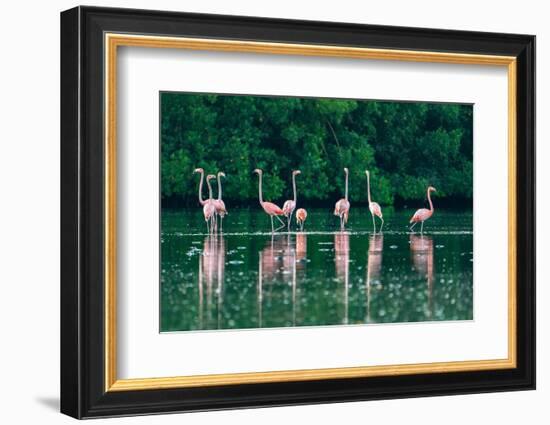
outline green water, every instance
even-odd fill
[[[386,223],[382,234],[372,235],[372,219],[367,208],[352,207],[347,232],[340,232],[338,218],[333,216],[330,209],[308,209],[308,216],[303,233],[297,232],[294,223],[291,233],[272,233],[269,219],[259,208],[232,209],[224,221],[223,235],[208,236],[201,209],[163,210],[161,228],[161,331],[209,330],[380,323],[456,320],[471,320],[473,315],[473,239],[471,211],[446,211],[438,209],[426,223],[423,235],[409,233],[407,223],[414,210],[384,210]]]

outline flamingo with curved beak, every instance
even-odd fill
[[[348,197],[348,180],[349,172],[348,168],[344,168],[345,176],[345,197],[336,202],[334,211],[334,215],[340,217],[340,228],[343,232],[346,222],[347,224],[349,214],[350,204]]]
[[[212,188],[210,182],[210,180],[215,178],[215,175],[208,175],[206,178],[206,182],[208,187],[209,193],[209,199],[204,203],[203,210],[204,217],[207,224],[207,229],[208,233],[214,232],[215,227],[215,222],[214,224],[215,216],[215,208],[212,197]]]
[[[301,174],[301,170],[295,170],[292,172],[293,194],[293,200],[289,200],[285,201],[282,209],[284,214],[287,219],[287,229],[290,233],[290,225],[293,213],[296,207],[297,200],[296,181],[296,175]]]
[[[423,208],[416,211],[409,222],[414,224],[410,228],[411,232],[416,224],[416,223],[421,222],[421,235],[423,232],[423,223],[433,215],[434,209],[432,201],[430,196],[432,191],[436,193],[436,189],[430,185],[427,190],[427,196],[430,207],[430,209]]]
[[[379,217],[382,222],[380,229],[381,234],[384,223],[382,212],[381,208],[379,204],[371,201],[370,184],[370,174],[368,170],[365,171],[367,178],[368,200],[369,205],[369,209],[371,213],[373,222],[374,233],[376,234],[375,220],[374,218],[375,216]]]
[[[259,178],[259,200],[260,204],[266,213],[270,216],[271,220],[272,233],[280,229],[285,226],[285,223],[278,217],[284,214],[283,210],[275,204],[271,202],[263,201],[262,190],[262,179],[263,171],[260,169],[255,169],[254,173],[258,174]],[[276,217],[282,225],[278,228],[274,230],[274,225],[273,218]]]
[[[223,230],[223,219],[226,214],[228,214],[226,208],[224,201],[222,199],[222,187],[220,177],[226,177],[225,173],[221,171],[217,173],[218,193],[218,199],[213,200],[215,208],[216,215],[220,217],[220,232],[224,231]]]

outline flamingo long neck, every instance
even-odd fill
[[[201,175],[199,187],[199,194],[198,192],[199,197],[199,201],[202,206],[205,202],[202,197],[202,192],[204,176],[204,172],[201,172]]]
[[[348,172],[346,172],[345,185],[345,199],[347,202],[348,198]]]
[[[369,204],[371,203],[371,199],[370,186],[370,177],[369,173],[367,173],[367,177],[368,193],[368,200]]]
[[[428,201],[430,206],[430,210],[432,213],[434,209],[433,206],[431,198],[431,192],[429,189],[427,192]]]
[[[220,175],[219,173],[217,177],[218,187],[218,200],[222,200],[222,187],[221,182]]]
[[[293,174],[293,197],[294,203],[295,205],[297,200],[296,183],[295,178],[295,174]]]
[[[206,182],[208,187],[209,193],[209,200],[212,200],[212,188],[209,180],[208,178]]]
[[[262,189],[262,173],[259,173],[259,198],[260,204],[263,204]]]

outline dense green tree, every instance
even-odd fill
[[[198,177],[191,174],[196,167],[203,167],[208,174],[223,170],[227,176],[224,186],[224,199],[233,204],[253,202],[257,196],[257,178],[251,174],[254,168],[264,169],[264,198],[276,201],[291,197],[291,170],[300,169],[303,173],[298,177],[300,198],[311,202],[330,203],[342,195],[344,183],[343,167],[350,168],[350,199],[356,203],[367,202],[365,169],[372,171],[372,195],[382,205],[422,198],[428,184],[438,188],[438,198],[451,198],[471,202],[473,182],[472,147],[472,105],[413,102],[369,101],[304,98],[161,93],[161,188],[163,203],[196,203]]]

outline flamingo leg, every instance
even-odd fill
[[[374,214],[371,214],[373,223],[374,233],[375,235],[376,233],[375,221]]]
[[[224,217],[220,216],[220,233],[224,232],[223,231],[223,218]]]
[[[380,233],[382,233],[382,229],[384,224],[384,221],[382,217],[380,217],[380,218],[382,222],[381,226],[379,230]]]
[[[280,229],[285,227],[285,223],[282,221],[280,217],[276,215],[275,217],[278,219],[281,224],[281,226],[274,230],[276,231],[280,230]]]
[[[422,236],[423,232],[423,225],[424,221],[422,221],[421,224],[421,232],[420,232]]]
[[[274,226],[273,219],[273,215],[269,216],[271,217],[271,221],[272,233],[274,233]]]
[[[417,223],[418,222],[414,222],[412,226],[411,225],[410,229],[412,232],[414,227]]]
[[[206,220],[207,229],[207,233],[210,233],[209,222],[209,220]]]
[[[290,226],[292,217],[292,213],[291,212],[287,218],[287,232],[290,233]]]

